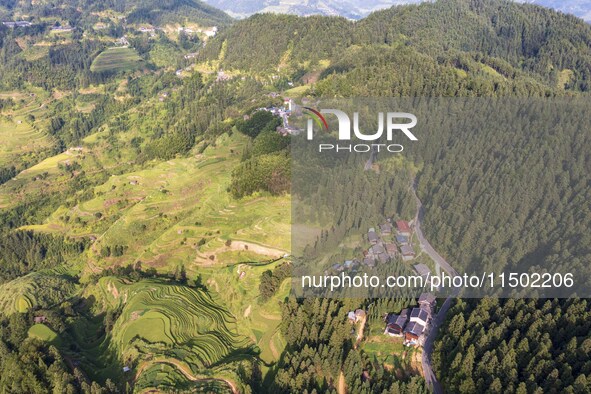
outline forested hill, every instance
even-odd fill
[[[99,12],[111,10],[125,15],[128,23],[147,23],[156,24],[193,22],[208,26],[221,26],[231,23],[232,18],[222,11],[197,0],[101,0],[97,1],[91,0],[58,0],[54,1],[42,0],[33,3],[29,1],[17,0],[13,1],[3,0],[0,4],[0,15],[9,19],[24,15],[36,17],[49,17],[54,16],[73,20],[91,18]]]
[[[588,91],[588,81],[591,76],[591,27],[582,20],[531,4],[521,4],[500,0],[440,0],[436,2],[396,7],[374,13],[358,22],[332,17],[313,17],[301,18],[283,15],[258,15],[236,23],[209,43],[202,56],[209,59],[218,59],[222,54],[224,67],[258,71],[273,71],[290,66],[301,75],[323,59],[337,64],[353,47],[374,45],[393,47],[406,46],[419,53],[424,54],[440,64],[448,64],[460,70],[470,71],[470,59],[478,54],[490,71],[502,77],[513,78],[516,73],[525,73],[542,83],[572,90]],[[332,68],[332,72],[339,73],[347,70]],[[222,51],[224,41],[227,48]],[[366,54],[355,54],[363,58]]]
[[[320,16],[300,17],[292,15],[258,14],[237,23],[217,36],[204,49],[202,56],[207,59],[214,59],[219,57],[224,46],[223,57],[223,66],[231,68],[260,71],[273,71],[279,67],[311,61],[315,62],[336,57],[339,52],[353,43],[353,24],[345,18]]]
[[[514,66],[533,72],[546,78],[553,78],[555,74],[565,69],[574,70],[576,82],[580,88],[588,89],[588,80],[591,74],[591,26],[578,18],[531,4],[520,4],[508,1],[478,0],[446,0],[412,6],[395,8],[374,13],[360,23],[358,27],[361,42],[390,43],[404,37],[407,43],[432,56],[437,56],[449,50],[456,50],[466,52],[478,52],[505,60]]]

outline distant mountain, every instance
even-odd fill
[[[399,5],[424,2],[421,0],[302,0],[223,0],[203,0],[209,4],[224,11],[233,16],[239,18],[246,17],[255,13],[264,13],[269,12],[304,16],[311,15],[337,15],[352,19],[360,19],[377,10]],[[591,23],[591,0],[516,0],[516,1],[536,4],[578,16],[586,21]]]
[[[4,19],[14,19],[22,15],[38,17],[59,17],[75,22],[81,18],[92,18],[104,11],[111,10],[123,14],[129,23],[149,23],[157,25],[169,23],[178,23],[195,22],[207,26],[222,26],[232,22],[232,18],[219,9],[198,0],[73,0],[38,0],[32,3],[27,0],[0,0],[0,16]]]
[[[591,0],[528,0],[525,2],[541,5],[546,7],[551,8],[567,13],[572,14],[583,19],[588,22],[591,22]]]
[[[319,0],[265,0],[261,1],[257,0],[204,0],[209,4],[225,11],[232,16],[242,18],[257,13],[270,13],[293,14],[303,16],[313,15],[342,16],[351,19],[360,19],[366,16],[372,12],[381,9],[388,8],[394,5],[400,5],[420,2],[420,0]]]

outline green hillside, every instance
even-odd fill
[[[96,18],[97,14],[112,11],[126,15],[130,23],[146,23],[157,24],[193,22],[205,25],[224,25],[229,23],[233,20],[225,13],[198,0],[177,0],[149,1],[127,0],[114,2],[96,1],[90,2],[82,0],[62,0],[51,2],[42,0],[32,5],[24,1],[15,1],[10,8],[10,12],[24,12],[32,15],[62,17],[71,18],[75,20],[84,20],[89,21]]]
[[[432,3],[395,7],[373,13],[366,18],[354,23],[341,18],[316,17],[300,18],[292,16],[267,14],[255,16],[236,23],[213,40],[203,53],[206,59],[221,59],[222,67],[261,72],[274,70],[285,73],[286,77],[303,82],[317,78],[309,72],[324,71],[326,75],[335,74],[360,73],[363,63],[380,68],[369,71],[374,76],[377,70],[380,75],[403,69],[420,57],[433,65],[418,72],[434,69],[434,75],[447,74],[449,89],[456,89],[465,72],[469,78],[492,71],[501,80],[532,80],[526,84],[543,84],[568,90],[587,91],[591,65],[591,27],[581,20],[537,6],[517,4],[509,1],[492,1],[442,0]],[[378,90],[334,92],[334,88],[321,94],[354,95],[373,95],[388,91],[389,95],[399,95],[400,91],[384,86]],[[352,82],[337,80],[333,84],[351,83],[355,87],[358,79],[364,83],[380,79],[364,74],[352,77]],[[564,83],[560,77],[563,70],[571,70],[574,74]],[[437,95],[454,95],[458,92],[435,89]],[[429,78],[430,83],[445,83],[437,78]],[[321,59],[329,61],[332,67],[322,66]],[[403,54],[388,54],[390,47],[395,53],[404,50]],[[518,91],[524,88],[512,88]]]
[[[232,392],[239,393],[427,393],[421,352],[383,334],[384,314],[417,305],[404,291],[389,299],[293,298],[290,293],[297,256],[292,257],[292,219],[311,221],[313,229],[305,256],[311,263],[324,248],[334,252],[314,268],[321,273],[329,263],[362,256],[367,228],[383,223],[382,213],[410,220],[417,213],[412,184],[424,205],[423,231],[431,243],[459,271],[517,269],[543,263],[555,268],[588,270],[590,237],[589,138],[585,121],[591,68],[591,29],[578,19],[535,6],[499,0],[447,0],[382,10],[356,22],[339,17],[305,17],[265,14],[238,21],[202,3],[190,0],[92,2],[79,0],[0,2],[0,12],[13,19],[30,18],[33,26],[11,29],[0,27],[0,327],[0,393]],[[459,301],[442,323],[432,359],[437,377],[449,392],[498,391],[589,391],[588,307],[585,301],[485,301]],[[295,140],[276,131],[283,119],[260,108],[281,107],[288,96],[310,100],[358,97],[432,97],[468,97],[437,118],[401,158],[377,157],[360,178],[358,167],[340,172],[304,155],[296,158],[313,167],[301,192],[321,207],[292,212],[291,178]],[[497,116],[527,119],[510,129],[488,127]],[[410,263],[397,259],[372,271],[380,273],[411,269]],[[453,127],[454,112],[467,109],[476,104],[460,130]],[[356,309],[367,310],[367,318],[351,325],[346,316]],[[414,245],[420,261],[433,265],[425,251]],[[55,24],[74,27],[66,34],[52,30]],[[330,218],[336,225],[320,229]]]

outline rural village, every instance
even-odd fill
[[[378,264],[385,264],[393,259],[400,258],[404,261],[411,261],[415,258],[416,254],[411,242],[413,230],[411,224],[404,220],[396,220],[394,229],[389,218],[385,223],[381,224],[378,231],[374,228],[370,228],[367,234],[367,240],[371,246],[363,252],[363,258],[350,260],[332,265],[329,270],[325,271],[325,274],[336,274],[344,272],[356,273],[363,266],[373,268]],[[418,299],[418,305],[411,309],[407,308],[397,313],[388,313],[383,317],[385,325],[384,335],[403,338],[403,344],[407,346],[423,346],[429,331],[432,317],[435,311],[436,303],[436,297],[430,293],[422,293]],[[359,309],[349,312],[347,317],[351,323],[356,323],[364,319],[366,314],[364,310]],[[421,277],[428,278],[431,274],[429,268],[424,264],[415,264],[413,268]]]

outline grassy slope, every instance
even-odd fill
[[[290,211],[287,197],[257,196],[236,201],[226,191],[232,170],[239,161],[245,138],[235,133],[232,137],[223,136],[219,139],[215,148],[208,148],[204,153],[155,164],[145,169],[112,177],[94,190],[95,197],[69,209],[62,207],[44,223],[27,227],[41,231],[61,231],[73,237],[94,234],[97,238],[88,257],[92,265],[104,267],[120,263],[141,261],[146,266],[152,266],[162,271],[171,271],[183,263],[190,275],[195,274],[200,267],[209,266],[221,267],[246,261],[261,261],[279,257],[290,250]],[[24,179],[28,172],[49,171],[68,157],[63,155],[48,159],[18,177]],[[102,247],[123,244],[128,248],[122,257],[100,257]],[[198,246],[200,239],[207,241],[204,245]],[[65,215],[71,219],[66,223],[63,219]],[[98,213],[103,216],[99,219],[95,218]]]
[[[28,333],[29,337],[33,337],[53,344],[59,344],[59,338],[56,332],[55,332],[45,324],[35,324],[29,329]]]
[[[278,359],[285,346],[278,329],[281,320],[280,301],[289,293],[289,282],[285,281],[277,296],[263,304],[259,303],[259,278],[263,271],[280,264],[282,259],[265,267],[239,263],[265,261],[279,257],[290,250],[290,220],[289,197],[256,196],[236,201],[226,192],[232,168],[238,163],[246,138],[235,132],[231,137],[221,136],[214,147],[210,147],[202,153],[158,163],[150,163],[141,170],[110,177],[105,183],[95,188],[93,198],[71,208],[61,207],[43,223],[26,227],[38,231],[59,232],[74,236],[96,235],[97,239],[87,256],[87,272],[118,264],[141,261],[144,267],[153,266],[162,272],[171,272],[181,263],[185,265],[190,279],[200,274],[209,290],[213,310],[222,305],[233,322],[231,331],[243,349],[253,345],[266,365]],[[120,301],[124,304],[123,318],[115,327],[112,341],[105,338],[86,337],[88,332],[94,332],[101,319],[85,327],[78,327],[75,342],[82,345],[83,365],[96,370],[98,377],[118,373],[119,366],[111,360],[136,353],[136,347],[130,345],[136,335],[154,343],[162,341],[169,346],[177,346],[171,329],[181,317],[166,317],[161,311],[175,309],[171,306],[120,296],[117,302],[104,283],[95,291],[97,299],[111,300],[105,304],[114,309]],[[46,171],[52,176],[67,182],[66,175],[60,175],[57,164],[66,160],[79,160],[85,169],[93,155],[103,162],[109,160],[95,137],[81,152],[71,151],[49,158],[20,174],[0,191],[0,195],[10,196],[15,183],[20,181],[20,187],[35,187],[34,175]],[[128,248],[123,256],[104,258],[100,256],[101,247],[115,244],[124,244]],[[199,335],[198,324],[191,323],[182,329],[184,338]],[[132,288],[117,281],[127,294],[148,289],[145,283]],[[134,323],[130,318],[137,311],[145,311]],[[119,356],[105,356],[112,352],[112,346],[117,347]],[[207,240],[203,246],[194,246],[203,238]],[[212,326],[213,331],[223,331],[223,327]],[[70,216],[70,221],[64,221],[63,216]],[[95,215],[98,211],[102,216],[99,220]],[[189,367],[196,368],[195,360]]]

